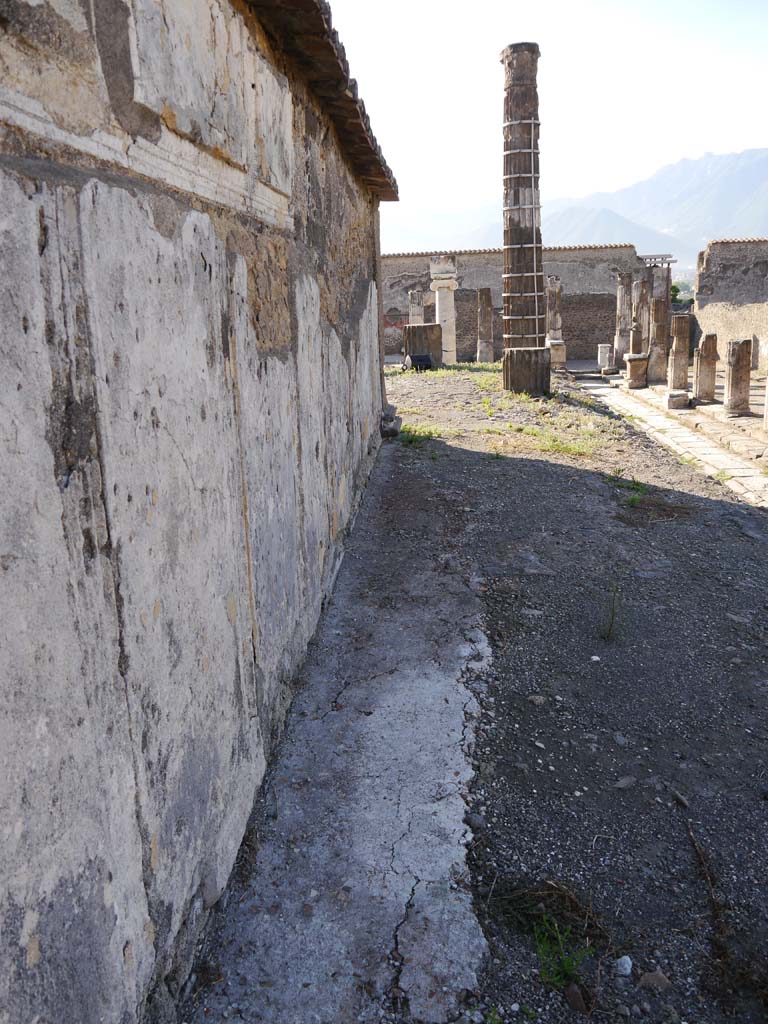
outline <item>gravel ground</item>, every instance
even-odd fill
[[[747,506],[580,392],[575,381],[561,375],[551,399],[514,398],[501,392],[498,369],[463,368],[424,374],[387,372],[388,395],[404,421],[397,454],[406,479],[420,474],[440,497],[434,509],[452,529],[454,570],[478,581],[493,663],[472,685],[482,707],[469,821],[476,835],[470,850],[475,906],[491,950],[477,1008],[467,1015],[477,1021],[531,1020],[551,1024],[585,1018],[711,1024],[768,1020],[768,907],[764,877],[768,856],[766,601],[768,593],[768,514]]]

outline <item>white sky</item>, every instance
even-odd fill
[[[446,218],[455,216],[459,234],[474,212],[500,202],[502,71],[498,56],[506,44],[534,40],[541,48],[539,71],[543,200],[627,186],[682,158],[768,147],[768,0],[448,0],[331,0],[333,17],[370,116],[373,130],[400,185],[400,204],[382,204],[382,250],[414,247],[414,228],[429,248],[431,231],[444,235]]]

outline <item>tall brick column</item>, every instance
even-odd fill
[[[545,342],[545,322],[546,306],[543,275],[539,187],[539,121],[538,116],[537,67],[540,51],[536,43],[518,43],[507,47],[501,54],[505,77],[504,118],[503,239],[503,348],[543,347]]]

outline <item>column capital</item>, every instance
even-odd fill
[[[457,279],[454,277],[448,277],[446,278],[437,278],[433,279],[430,285],[430,290],[433,292],[437,292],[438,290],[447,289],[454,292],[459,286]]]

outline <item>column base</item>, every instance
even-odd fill
[[[690,396],[687,390],[678,389],[668,390],[666,397],[666,405],[667,409],[678,409],[687,408],[690,403]]]
[[[537,396],[548,394],[550,390],[551,353],[547,347],[530,347],[528,348],[509,348],[504,350],[502,363],[503,377],[503,389],[509,391]]]

